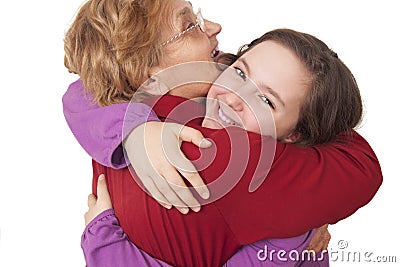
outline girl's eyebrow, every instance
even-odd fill
[[[285,103],[284,102],[277,92],[267,85],[260,81],[260,85],[261,89],[268,92],[272,95],[285,107]],[[251,70],[249,65],[246,61],[245,58],[239,58],[237,61],[243,64],[248,74],[249,78],[251,77]]]

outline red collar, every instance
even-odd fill
[[[181,97],[168,95],[166,95],[159,97],[145,100],[144,103],[148,105],[153,109],[160,119],[164,121],[175,122],[183,124],[188,124],[188,123],[200,126],[202,122],[205,115],[205,107],[203,104],[196,102],[192,100]]]

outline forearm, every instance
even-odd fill
[[[218,152],[218,160],[207,165],[202,160],[207,158],[207,151],[202,151],[201,157],[198,161],[198,166],[209,166],[200,173],[205,178],[213,177],[208,183],[216,179],[220,180],[233,181],[235,175],[241,175],[240,179],[216,204],[230,226],[231,230],[236,234],[241,244],[247,244],[270,237],[286,237],[295,236],[328,223],[335,223],[351,215],[371,200],[379,188],[382,182],[382,174],[378,160],[366,141],[356,133],[353,139],[346,143],[338,143],[308,148],[282,144],[271,139],[253,140],[254,135],[250,134],[250,142],[246,148],[237,143],[233,146],[229,143],[237,136],[242,136],[241,130],[230,131],[229,135],[222,131],[218,131],[206,136],[212,139]],[[198,153],[193,153],[189,144],[183,144],[183,151],[192,159],[198,158]],[[263,148],[270,148],[270,143],[276,147],[274,155],[264,154],[260,156],[261,143]],[[248,188],[253,181],[262,181],[261,186],[252,193]],[[240,161],[234,159],[243,157],[247,160]],[[231,151],[227,151],[227,147],[235,147]],[[212,197],[215,191],[211,185]]]
[[[272,167],[272,172],[275,167],[282,169],[287,167],[287,175],[295,178],[294,184],[298,186],[298,196],[301,196],[301,202],[304,206],[308,204],[318,210],[317,214],[331,220],[318,223],[321,224],[328,223],[332,224],[351,215],[358,209],[367,204],[374,196],[378,190],[382,182],[382,175],[379,162],[371,147],[361,136],[354,132],[354,136],[348,141],[303,149],[292,146],[285,146],[280,159],[277,160]],[[292,158],[294,154],[298,154],[298,158]],[[321,226],[316,224],[314,227]]]
[[[126,167],[127,163],[125,160],[122,145],[122,141],[127,134],[137,126],[145,122],[150,121],[159,120],[149,106],[140,103],[130,104],[117,104],[105,107],[100,107],[94,103],[89,95],[85,94],[83,86],[80,79],[70,85],[67,91],[63,97],[63,109],[66,120],[72,132],[80,144],[89,155],[98,162],[106,166],[114,168],[121,168]]]
[[[109,266],[120,267],[126,267],[133,266],[138,267],[155,266],[166,267],[170,265],[153,258],[135,246],[128,238],[119,225],[112,209],[104,211],[100,214],[86,227],[81,240],[81,246],[83,250],[86,262],[88,267],[105,267]]]
[[[106,210],[97,216],[86,228],[82,236],[82,240],[81,244],[85,258],[88,267],[100,267],[104,266],[127,267],[131,266],[140,267],[153,266],[168,267],[169,265],[150,256],[136,247],[123,232],[117,221],[112,210]],[[264,266],[266,263],[269,266],[281,266],[283,263],[286,266],[294,266],[295,262],[287,257],[282,259],[276,259],[270,251],[275,251],[284,250],[287,256],[291,251],[295,251],[301,256],[304,249],[305,250],[313,234],[310,232],[296,237],[284,239],[275,239],[263,240],[243,247],[231,258],[227,262],[224,266]]]
[[[271,210],[274,220],[269,221],[272,225],[271,229],[278,225],[282,235],[286,234],[295,235],[313,228],[317,228],[324,224],[333,224],[351,215],[370,201],[378,190],[382,182],[382,175],[379,163],[373,151],[362,137],[355,133],[354,139],[346,143],[337,143],[309,148],[303,148],[292,145],[283,145],[280,152],[278,143],[277,154],[267,178],[273,180],[269,185],[275,187],[276,191],[269,194],[268,206]]]

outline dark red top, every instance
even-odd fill
[[[267,238],[276,238],[296,236],[327,223],[332,224],[349,216],[372,199],[382,182],[382,176],[379,163],[374,153],[366,141],[355,132],[350,142],[307,148],[281,143],[268,138],[233,127],[227,129],[215,130],[199,127],[200,119],[194,119],[188,125],[199,128],[205,136],[214,142],[214,147],[200,151],[196,146],[185,142],[181,147],[187,157],[195,161],[195,165],[201,170],[200,174],[207,183],[218,182],[210,184],[211,198],[215,198],[228,190],[227,186],[232,184],[233,188],[221,198],[203,206],[201,212],[182,215],[175,209],[168,210],[159,205],[153,198],[145,193],[132,177],[128,168],[117,170],[105,167],[93,161],[94,178],[93,191],[95,192],[98,174],[105,173],[115,212],[123,229],[136,245],[153,256],[175,266],[220,266],[243,245]],[[153,108],[162,120],[168,115],[180,122],[186,122],[203,114],[204,110],[192,101],[177,97],[165,96]],[[253,192],[249,192],[250,181],[262,181],[260,187]],[[275,151],[272,166],[269,172],[271,154],[264,151]],[[231,181],[238,181],[235,186]]]

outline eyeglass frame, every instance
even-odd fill
[[[196,24],[177,34],[168,40],[162,43],[161,46],[164,46],[170,43],[179,38],[188,32],[192,30],[197,27],[199,27],[204,34],[205,30],[205,23],[204,18],[201,12],[201,8],[198,8],[198,12],[196,14]]]

